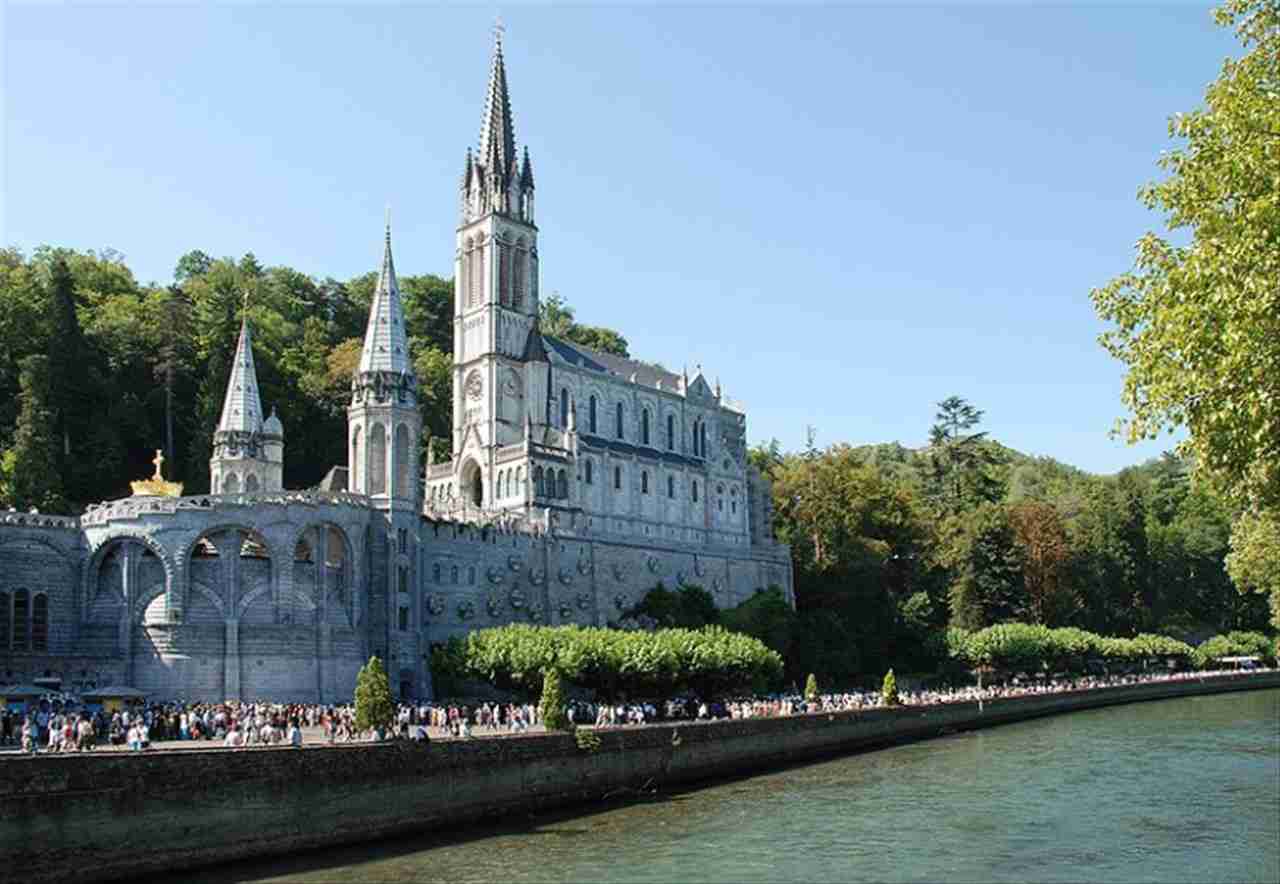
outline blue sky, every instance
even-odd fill
[[[1201,4],[1038,6],[1011,4],[929,6],[502,6],[517,140],[529,146],[536,175],[543,293],[561,292],[583,321],[621,329],[636,355],[675,367],[699,364],[749,407],[749,437],[799,448],[811,424],[819,441],[924,443],[937,400],[959,394],[987,411],[986,429],[1008,445],[1105,473],[1145,460],[1169,443],[1129,447],[1107,435],[1120,410],[1121,366],[1102,353],[1088,291],[1130,267],[1136,238],[1161,222],[1134,199],[1138,186],[1156,175],[1170,114],[1195,107],[1236,43]],[[191,248],[288,265],[318,277],[345,278],[376,268],[384,206],[392,204],[400,273],[451,273],[458,181],[465,149],[477,141],[495,6],[8,5],[3,12],[3,168],[0,242],[29,250],[40,243],[120,250],[142,280],[169,281],[176,258]]]

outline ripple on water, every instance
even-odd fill
[[[185,876],[183,880],[314,882],[439,880],[510,884],[537,881],[866,881],[1227,882],[1280,881],[1280,690],[1111,707],[872,752],[627,804],[596,805],[588,811],[263,862],[244,863]]]

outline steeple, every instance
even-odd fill
[[[216,432],[237,432],[252,433],[262,430],[262,409],[252,351],[251,333],[247,318],[243,319],[220,420]]]
[[[502,32],[499,26],[495,31],[495,41],[478,154],[478,161],[488,163],[494,154],[499,162],[499,168],[489,170],[505,178],[515,173],[516,152],[510,104],[502,48]]]
[[[264,422],[253,355],[251,330],[246,317],[242,324],[229,378],[221,417],[213,436],[213,456],[210,461],[210,490],[215,494],[249,493],[279,491],[282,487],[283,451],[284,445],[282,424],[275,412]]]
[[[386,224],[384,254],[377,285],[372,301],[358,373],[387,372],[397,374],[412,374],[403,314],[392,254],[390,220]]]

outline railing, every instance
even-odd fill
[[[9,525],[23,527],[52,528],[68,530],[78,530],[80,526],[80,520],[76,517],[47,515],[36,512],[21,512],[14,510],[0,512],[0,525]]]
[[[175,498],[128,498],[93,506],[80,518],[80,524],[87,526],[103,524],[115,520],[155,514],[169,515],[182,511],[209,511],[231,506],[288,505],[368,507],[367,496],[348,492],[293,491],[271,492],[204,495]]]

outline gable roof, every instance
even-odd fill
[[[596,372],[613,375],[629,381],[645,387],[656,388],[660,381],[662,390],[677,392],[681,389],[682,377],[652,364],[604,352],[558,338],[544,335],[542,337],[549,349],[563,361]]]

